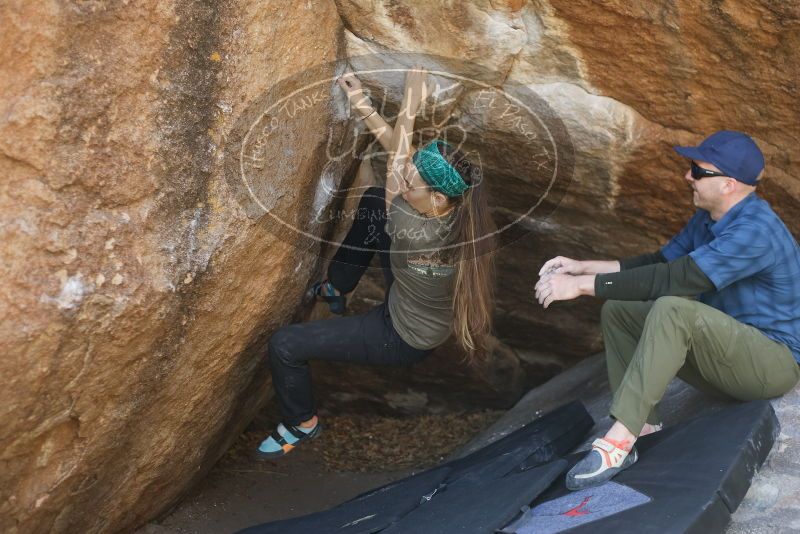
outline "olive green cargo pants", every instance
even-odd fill
[[[800,379],[800,368],[787,347],[768,338],[756,328],[739,322],[719,310],[693,300],[670,296],[651,301],[607,301],[602,308],[601,321],[605,344],[609,383],[614,394],[610,414],[638,436],[645,422],[655,424],[661,422],[655,408],[673,377],[677,376],[691,385],[713,396],[744,401],[775,397],[790,391]]]

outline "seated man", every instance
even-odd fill
[[[800,378],[800,250],[794,237],[766,202],[754,193],[764,167],[764,156],[750,136],[734,131],[720,131],[708,137],[698,147],[674,147],[677,152],[692,161],[685,177],[692,189],[696,212],[683,229],[659,251],[622,261],[577,261],[559,256],[544,263],[536,287],[537,300],[547,308],[551,302],[590,295],[606,298],[601,315],[610,385],[614,394],[610,414],[616,421],[603,438],[595,440],[589,453],[567,474],[567,487],[576,490],[603,483],[638,459],[633,445],[637,437],[660,429],[656,407],[672,378],[677,376],[695,387],[713,395],[745,401],[775,397],[790,391]]]

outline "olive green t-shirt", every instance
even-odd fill
[[[389,291],[388,306],[394,327],[403,340],[417,349],[431,349],[441,344],[449,337],[453,316],[452,303],[455,266],[444,261],[441,247],[449,243],[452,224],[454,220],[455,210],[444,216],[436,218],[425,217],[412,208],[399,194],[389,207],[386,230],[392,239],[390,251],[392,273],[395,279]]]

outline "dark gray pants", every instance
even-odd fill
[[[409,366],[423,359],[432,350],[420,350],[406,343],[394,329],[387,305],[383,303],[366,314],[289,325],[279,329],[270,338],[268,352],[273,384],[282,412],[285,424],[295,425],[312,418],[316,411],[312,388],[309,360],[343,361],[371,365]],[[346,293],[352,291],[369,265],[375,253],[380,254],[388,291],[393,280],[388,259],[388,253],[391,242],[384,229],[386,214],[383,188],[372,187],[363,194],[352,226],[332,261],[327,275],[337,290]]]

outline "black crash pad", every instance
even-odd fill
[[[367,534],[380,531],[407,514],[436,492],[449,470],[446,466],[432,469],[420,474],[377,489],[325,511],[294,518],[262,524],[242,530],[239,534],[321,534],[330,533],[353,534]]]
[[[308,533],[367,534],[378,532],[401,519],[423,503],[427,505],[449,489],[451,498],[461,486],[465,493],[474,492],[484,495],[485,491],[481,486],[514,473],[526,472],[525,480],[533,481],[539,475],[546,481],[555,468],[551,465],[536,474],[528,471],[563,455],[580,443],[595,423],[579,400],[559,408],[533,421],[504,437],[464,457],[364,493],[331,509],[305,516],[262,524],[242,530],[239,534],[304,534]],[[502,527],[511,517],[505,517],[494,528]],[[498,510],[507,508],[499,503]],[[483,513],[493,513],[488,509],[484,508]],[[538,492],[547,487],[549,481]]]
[[[462,477],[474,480],[487,480],[488,471],[495,473],[495,477],[504,475],[513,469],[517,472],[549,462],[566,454],[577,446],[594,425],[594,421],[580,401],[573,401],[554,410],[501,438],[468,455],[445,464],[452,469],[446,480],[449,484]],[[521,462],[516,464],[512,461],[504,472],[500,465],[509,457],[521,457]]]
[[[565,460],[556,460],[547,464],[521,472],[514,473],[486,482],[480,481],[460,484],[454,487],[448,486],[434,496],[430,501],[415,509],[399,521],[381,532],[385,534],[491,534],[504,526],[558,478],[562,478],[568,464]]]
[[[573,492],[566,491],[563,478],[538,498],[531,509],[505,528],[502,532],[524,534],[549,534],[569,529],[570,534],[591,533],[595,534],[628,532],[669,534],[723,532],[746,493],[756,471],[765,460],[779,431],[779,424],[769,401],[755,401],[731,406],[708,415],[696,418],[638,440],[639,461],[608,483],[592,489]],[[584,456],[583,452],[568,457],[570,467]]]

